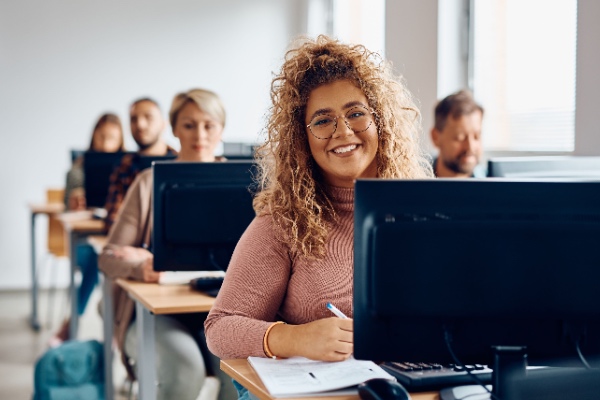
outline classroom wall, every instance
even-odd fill
[[[25,0],[0,2],[0,134],[5,147],[0,162],[0,186],[3,192],[0,210],[0,288],[26,288],[30,285],[29,220],[28,202],[43,202],[46,188],[63,186],[65,174],[70,164],[68,149],[87,147],[95,119],[105,111],[116,111],[125,123],[128,149],[136,149],[129,135],[127,111],[131,101],[142,96],[154,96],[161,104],[166,117],[174,93],[194,87],[206,87],[220,94],[228,111],[225,140],[252,142],[257,140],[268,104],[271,73],[280,66],[284,52],[291,38],[304,30],[306,0],[218,0],[178,0],[171,2],[160,0],[141,0],[90,2]],[[46,241],[45,220],[39,217],[38,231],[39,255],[43,255]],[[64,285],[68,274],[67,263],[62,263],[58,278]],[[169,129],[168,140],[174,142]]]
[[[173,95],[178,91],[200,86],[217,91],[222,97],[228,111],[225,138],[232,141],[254,141],[263,125],[263,117],[266,111],[271,73],[279,67],[286,47],[292,37],[305,30],[308,4],[319,0],[178,0],[171,2],[148,0],[89,2],[26,0],[0,1],[0,135],[6,148],[0,160],[0,182],[3,192],[0,210],[0,289],[29,287],[30,278],[28,202],[43,202],[46,188],[63,186],[65,173],[70,165],[68,149],[86,147],[94,121],[101,112],[116,111],[127,125],[127,107],[134,98],[148,95],[158,99],[166,113]],[[450,37],[437,25],[440,18],[450,16],[460,17],[460,11],[447,7],[462,7],[462,0],[386,0],[385,53],[405,79],[423,110],[423,143],[426,150],[433,151],[428,133],[433,122],[432,113],[440,88],[461,86],[452,77],[459,79],[460,70],[450,66],[452,55],[439,48],[442,38]],[[600,35],[600,3],[595,0],[578,0],[578,8],[576,153],[600,155],[596,106],[599,89],[600,51],[596,40]],[[43,254],[46,235],[44,218],[39,218],[38,229],[39,257]],[[59,270],[59,280],[66,284],[67,265],[64,261]],[[455,23],[446,27],[457,37]],[[135,149],[130,138],[127,142],[130,149]],[[167,130],[168,141],[175,142]],[[49,279],[47,267],[44,282]]]
[[[428,133],[433,123],[433,110],[437,101],[438,83],[438,0],[396,0],[394,1],[386,1],[385,29],[386,57],[393,63],[395,71],[403,76],[409,89],[417,101],[422,113],[423,133],[422,142],[424,150],[434,152]]]
[[[578,24],[576,82],[576,104],[575,127],[576,134],[575,147],[575,155],[600,155],[600,125],[598,116],[600,89],[600,46],[597,41],[600,36],[600,3],[596,0],[578,0]]]

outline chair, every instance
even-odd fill
[[[64,229],[61,222],[58,220],[56,215],[49,215],[48,228],[48,252],[55,257],[64,257],[68,256],[68,252]],[[47,203],[62,203],[64,200],[64,189],[48,189],[46,192],[46,199]]]
[[[49,214],[48,218],[47,255],[52,262],[51,279],[48,296],[47,320],[50,325],[52,321],[52,315],[54,308],[54,299],[56,291],[56,262],[61,259],[69,256],[66,237],[66,233],[61,222],[60,222],[55,214]],[[46,190],[46,202],[50,204],[57,203],[63,203],[65,190],[52,188]],[[43,263],[44,267],[48,262],[47,258]]]

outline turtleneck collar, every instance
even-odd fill
[[[330,186],[328,187],[330,196],[335,208],[338,212],[341,211],[354,211],[354,187],[348,188]]]

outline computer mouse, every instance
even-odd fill
[[[410,396],[406,389],[399,383],[395,381],[381,378],[375,378],[358,385],[359,397],[364,400],[410,400]]]

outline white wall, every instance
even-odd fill
[[[393,64],[396,70],[405,78],[408,88],[419,102],[424,130],[422,143],[426,151],[433,152],[428,132],[433,124],[433,110],[437,101],[438,85],[438,0],[387,0],[386,4],[385,27],[385,38],[386,56]]]
[[[582,155],[600,155],[600,120],[598,115],[600,92],[600,46],[598,40],[600,36],[600,3],[596,0],[578,0],[578,22],[576,82],[576,104],[575,127],[576,136],[575,143],[575,154]]]
[[[28,288],[30,278],[28,202],[43,202],[46,188],[63,186],[65,174],[69,166],[69,148],[84,148],[88,144],[94,120],[104,111],[115,111],[123,118],[128,136],[127,108],[131,101],[142,96],[151,96],[161,103],[165,117],[174,93],[194,87],[213,89],[222,97],[228,113],[225,140],[253,142],[257,139],[269,101],[271,73],[279,67],[290,38],[304,30],[306,0],[218,0],[141,0],[90,2],[27,0],[0,2],[0,134],[5,148],[0,163],[0,186],[3,192],[0,210],[0,288]],[[39,255],[45,247],[44,221],[40,221]],[[135,148],[132,140],[127,140],[129,149]],[[60,273],[66,278],[66,267]]]

